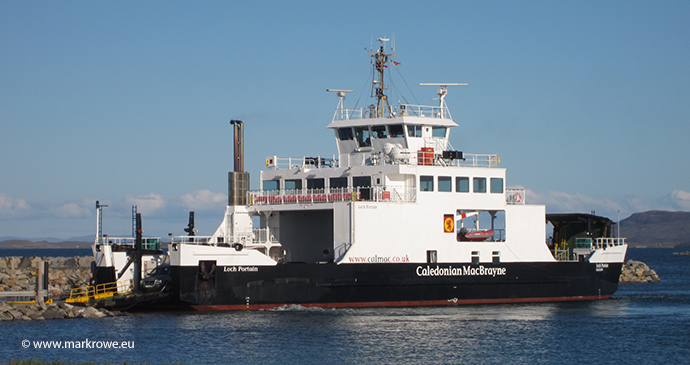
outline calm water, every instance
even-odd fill
[[[199,313],[189,312],[137,314],[127,317],[0,323],[0,360],[31,358],[55,360],[109,362],[177,362],[201,364],[303,363],[350,364],[373,363],[397,364],[460,363],[628,363],[689,363],[690,357],[690,280],[686,271],[690,266],[690,256],[672,255],[672,249],[630,249],[628,258],[644,261],[659,273],[663,281],[655,284],[622,284],[613,299],[604,301],[554,304],[484,305],[460,307],[370,309],[310,309],[290,308],[276,311]],[[24,339],[31,341],[129,341],[135,349],[50,349],[22,348]]]

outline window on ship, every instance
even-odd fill
[[[368,128],[369,127],[356,127],[354,128],[356,140],[358,145],[358,147],[371,147],[371,143],[370,132]]]
[[[473,178],[473,192],[478,193],[486,193],[486,178]]]
[[[439,176],[438,179],[438,191],[441,192],[451,192],[452,190],[452,182],[451,177],[447,176]]]
[[[445,127],[432,127],[432,137],[437,137],[442,138],[446,137],[446,132],[447,128]]]
[[[302,189],[302,180],[298,179],[294,180],[285,180],[284,184],[285,186],[285,190],[290,192],[293,193]]]
[[[503,193],[503,178],[491,178],[490,181],[490,192],[493,193]]]
[[[313,194],[319,194],[324,192],[325,186],[325,179],[323,178],[307,178],[306,181],[306,186],[309,191]]]
[[[373,137],[376,138],[382,139],[387,138],[387,134],[386,127],[382,125],[380,126],[372,126],[372,129],[371,127]]]
[[[348,185],[347,182],[347,177],[333,177],[329,179],[329,185],[331,194],[332,193],[340,193],[345,191]]]
[[[420,176],[420,191],[434,191],[434,180],[433,176]]]
[[[389,125],[388,127],[389,133],[391,138],[399,138],[404,137],[404,132],[403,125]]]
[[[279,189],[279,185],[280,181],[278,180],[264,180],[263,183],[263,190],[266,191],[278,191]]]
[[[469,178],[467,177],[456,177],[456,192],[462,192],[466,193],[469,192]]]
[[[408,132],[408,136],[411,137],[422,137],[422,126],[416,125],[407,125]]]
[[[341,140],[352,140],[353,138],[353,136],[352,129],[348,127],[349,128],[339,128],[338,131],[338,138]]]

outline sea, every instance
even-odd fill
[[[408,308],[312,309],[293,307],[253,312],[169,312],[135,313],[127,317],[0,322],[0,364],[12,359],[39,359],[52,361],[108,363],[259,364],[554,364],[568,363],[615,364],[690,364],[690,255],[673,255],[678,249],[652,248],[630,248],[626,258],[645,262],[661,276],[661,283],[621,284],[612,299],[587,302],[525,304],[507,304]],[[47,256],[35,249],[29,255]],[[53,348],[58,344],[64,347],[69,343],[72,348]],[[6,256],[5,250],[0,250],[0,256]]]

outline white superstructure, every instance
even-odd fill
[[[467,85],[456,83],[420,84],[438,87],[439,104],[435,106],[400,104],[392,107],[386,98],[383,74],[392,55],[384,51],[385,40],[381,40],[381,47],[371,54],[374,71],[372,94],[376,103],[360,108],[346,109],[344,99],[349,90],[331,89],[339,98],[337,109],[328,127],[334,131],[338,150],[333,156],[266,157],[267,170],[260,173],[260,190],[247,192],[247,206],[231,205],[227,207],[224,220],[214,235],[205,237],[174,237],[171,248],[171,265],[193,266],[210,257],[220,265],[245,265],[270,266],[286,262],[353,264],[372,263],[475,263],[550,262],[588,258],[590,262],[623,262],[627,247],[621,238],[600,239],[559,256],[559,246],[547,244],[544,205],[526,205],[525,189],[507,189],[505,168],[500,167],[498,155],[465,154],[452,148],[449,141],[450,129],[458,125],[452,120],[445,102],[449,86]],[[253,227],[252,215],[260,217],[260,228]]]

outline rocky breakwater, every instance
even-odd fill
[[[656,272],[648,267],[645,263],[639,261],[629,260],[623,265],[619,281],[621,283],[638,283],[659,282],[661,281],[659,277]]]
[[[33,257],[0,257],[0,292],[34,291],[36,287],[37,262],[42,260],[49,263],[47,289],[48,295],[45,299],[53,299],[56,304],[45,304],[41,306],[36,303],[14,303],[0,302],[0,320],[35,320],[69,318],[93,318],[122,315],[122,313],[89,307],[74,306],[60,301],[68,297],[72,288],[89,285],[90,279],[90,269],[93,258],[88,256],[80,257]],[[34,299],[32,298],[16,298],[20,299]]]
[[[36,276],[37,270],[36,262],[42,260],[49,263],[48,278],[48,298],[64,298],[68,297],[72,288],[88,285],[90,280],[90,269],[93,258],[89,256],[77,257],[47,257],[43,258],[35,256],[33,257],[0,257],[0,291],[24,291],[36,289]]]
[[[127,315],[126,313],[104,309],[97,309],[93,307],[87,307],[75,306],[62,302],[55,304],[48,304],[42,307],[35,303],[27,304],[8,303],[0,302],[0,321],[23,320],[41,320],[52,319],[75,318],[95,318],[119,316]]]

